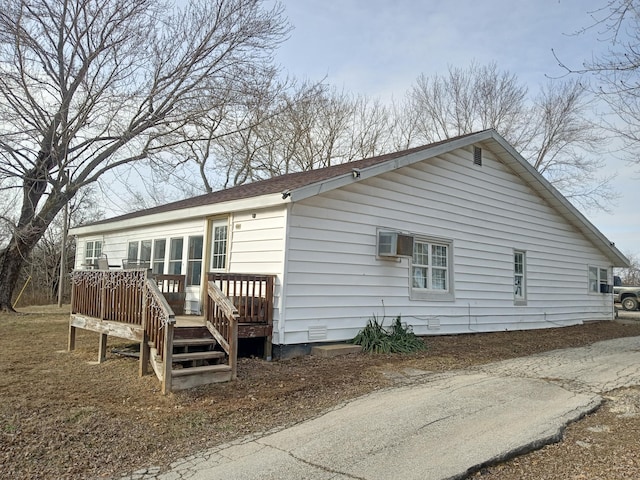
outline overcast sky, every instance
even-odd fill
[[[585,35],[571,35],[583,27],[593,24],[589,12],[598,11],[608,0],[451,0],[447,1],[425,0],[283,0],[288,18],[295,28],[290,38],[281,48],[276,59],[288,73],[302,79],[319,80],[326,76],[326,82],[351,92],[365,94],[385,100],[402,97],[421,72],[427,75],[446,73],[449,65],[465,68],[473,61],[483,64],[495,61],[500,69],[515,73],[534,92],[551,76],[559,76],[562,72],[552,54],[553,48],[562,60],[575,67],[606,45],[598,40],[598,31],[594,30]],[[615,185],[622,196],[613,214],[586,212],[587,217],[624,252],[640,254],[640,166],[631,167],[612,156],[608,160],[609,170],[619,172]]]

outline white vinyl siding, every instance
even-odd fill
[[[317,195],[292,205],[288,241],[288,260],[285,272],[286,310],[286,344],[309,342],[310,330],[328,329],[325,342],[352,339],[373,315],[388,321],[399,314],[419,334],[461,333],[551,327],[611,318],[611,303],[603,296],[588,295],[585,263],[597,264],[604,261],[604,255],[506,166],[495,158],[489,148],[484,148],[482,169],[473,167],[473,149],[462,149]],[[378,227],[413,233],[417,237],[451,239],[453,245],[450,271],[456,275],[449,280],[453,301],[441,302],[430,299],[410,299],[410,258],[392,262],[376,258]],[[514,245],[526,253],[526,306],[514,304]]]

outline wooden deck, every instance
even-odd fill
[[[77,327],[101,333],[98,357],[99,363],[105,360],[108,335],[140,342],[140,375],[146,375],[149,363],[161,382],[163,393],[211,383],[228,381],[236,378],[238,339],[263,337],[265,341],[265,357],[270,358],[273,317],[273,292],[275,277],[260,275],[209,274],[205,315],[175,315],[165,296],[164,290],[168,288],[173,302],[184,289],[184,281],[174,276],[161,282],[149,276],[149,270],[93,270],[72,272],[72,298],[68,350],[75,349],[75,334]]]

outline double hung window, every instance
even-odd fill
[[[212,224],[211,247],[211,271],[217,271],[224,270],[226,267],[227,242],[228,228],[226,223],[217,223]]]
[[[590,266],[588,268],[588,288],[590,293],[600,293],[604,291],[608,291],[603,285],[608,285],[608,269]]]
[[[187,267],[187,285],[200,285],[201,281],[203,250],[203,236],[195,236],[189,237]]]
[[[183,238],[172,238],[170,240],[169,265],[168,274],[173,274],[178,275],[182,274],[183,241]]]
[[[526,301],[526,260],[525,252],[516,250],[514,253],[514,302],[517,304],[524,304]]]
[[[98,240],[91,241],[87,241],[85,245],[85,264],[89,264],[96,265],[98,260],[102,255],[102,241]]]
[[[451,284],[451,245],[449,242],[425,240],[416,238],[414,241],[412,262],[411,265],[411,297],[418,299],[449,299],[453,295]]]

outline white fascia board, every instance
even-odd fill
[[[293,202],[299,201],[350,184],[404,167],[466,146],[483,141],[492,136],[492,131],[484,131],[476,134],[448,142],[395,158],[389,160],[373,166],[358,169],[360,175],[355,179],[351,172],[341,176],[321,181],[292,191],[290,197]]]
[[[601,231],[596,227],[574,206],[545,178],[505,140],[495,133],[492,137],[504,150],[512,160],[511,162],[503,158],[503,160],[543,198],[566,218],[572,224],[582,232],[596,246],[600,245],[600,248],[612,262],[614,267],[630,267],[629,261]]]
[[[171,223],[226,214],[234,212],[278,206],[288,203],[289,199],[283,200],[280,192],[266,195],[198,206],[147,215],[95,225],[80,226],[70,229],[69,234],[78,236],[98,234],[165,223]]]

